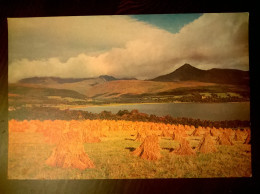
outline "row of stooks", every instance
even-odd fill
[[[78,121],[74,120],[70,121],[57,120],[53,121],[49,120],[42,121],[37,120],[25,121],[9,120],[9,132],[38,132],[43,133],[48,143],[57,144],[50,157],[46,161],[46,165],[55,166],[66,168],[70,167],[79,169],[94,168],[95,166],[86,153],[84,149],[84,143],[100,142],[101,141],[100,137],[106,137],[105,132],[123,130],[133,130],[137,132],[135,140],[143,143],[131,153],[143,159],[154,160],[161,158],[159,141],[159,137],[169,137],[179,143],[179,147],[171,152],[171,153],[179,155],[194,155],[198,152],[205,153],[210,153],[218,151],[216,145],[233,145],[234,141],[240,142],[244,144],[249,144],[251,138],[250,129],[239,130],[239,129],[234,130],[230,128],[226,129],[207,128],[182,125],[173,125],[160,123],[140,122],[123,121],[99,120],[90,120]],[[187,137],[195,137],[200,136],[200,142],[194,150],[187,139]]]

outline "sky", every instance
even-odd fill
[[[203,14],[150,14],[146,15],[133,15],[132,17],[140,21],[146,22],[159,28],[161,28],[168,31],[172,33],[178,33],[181,28],[185,25],[200,17]]]
[[[9,51],[8,76],[9,82],[15,82],[26,77],[43,76],[72,77],[80,78],[95,77],[102,75],[110,75],[118,78],[127,77],[142,79],[148,79],[172,72],[184,64],[188,63],[200,69],[223,68],[249,70],[248,35],[248,13],[208,13],[204,14],[171,14],[153,15],[89,16],[56,17],[8,18],[8,47]]]

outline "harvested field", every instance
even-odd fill
[[[137,156],[138,156],[143,159],[150,160],[157,160],[161,158],[160,149],[158,138],[158,136],[156,135],[150,135],[145,138],[143,142],[140,146],[141,147],[136,148],[136,150],[132,153]]]
[[[216,145],[212,137],[211,137],[209,133],[208,133],[204,134],[204,135],[198,147],[197,148],[199,152],[206,153],[212,153],[217,151]]]
[[[147,178],[184,178],[219,177],[251,177],[251,160],[250,129],[212,128],[196,127],[185,125],[173,125],[160,123],[105,120],[56,120],[52,121],[26,120],[23,121],[9,120],[9,129],[8,166],[8,179],[124,179]]]
[[[195,153],[195,152],[192,148],[189,143],[185,138],[181,138],[180,143],[178,148],[173,151],[174,154],[181,155],[194,155]]]

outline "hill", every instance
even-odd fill
[[[31,78],[26,78],[19,80],[19,83],[32,84],[39,84],[56,83],[62,84],[65,83],[73,83],[82,81],[92,79],[90,78],[68,78],[52,77],[29,77]]]
[[[216,85],[212,83],[192,82],[188,81],[180,82],[157,82],[153,81],[133,80],[117,80],[117,81],[101,83],[94,86],[88,90],[86,90],[85,95],[93,98],[100,97],[105,98],[118,97],[122,95],[131,94],[131,95],[150,94],[154,94],[176,89],[179,88],[194,88],[202,86],[212,86]]]
[[[22,79],[17,83],[21,84],[25,84],[28,86],[38,86],[48,88],[62,89],[73,90],[82,94],[83,94],[88,90],[92,88],[93,86],[107,82],[109,82],[119,80],[137,80],[134,78],[116,78],[112,76],[106,75],[100,75],[102,76],[91,78],[70,78],[50,77],[33,77]]]
[[[16,85],[11,85],[9,97],[20,94],[11,91],[16,87],[28,87],[25,89],[21,89],[27,94],[33,95],[46,96],[59,96],[64,99],[64,94],[70,97],[80,99],[86,99],[94,103],[122,103],[129,102],[133,103],[142,102],[173,102],[177,101],[186,102],[229,102],[248,101],[250,96],[249,79],[249,73],[250,72],[232,69],[218,69],[202,70],[194,67],[188,64],[185,64],[171,73],[157,77],[151,80],[138,80],[134,78],[117,78],[107,75],[103,75],[93,78],[70,78],[48,77],[33,77],[20,80]]]
[[[249,85],[249,72],[247,71],[238,70],[234,69],[219,69],[215,68],[208,70],[202,70],[194,67],[189,64],[184,64],[184,65],[177,69],[171,73],[164,75],[159,76],[155,78],[151,79],[151,81],[167,82],[186,81],[195,81],[211,83],[228,84],[241,85],[239,84],[245,85]]]
[[[86,97],[86,96],[75,91],[66,89],[61,89],[47,88],[34,86],[30,85],[22,84],[9,84],[8,87],[8,91],[10,94],[14,94],[18,96],[22,96],[33,97],[41,98],[49,96],[59,96],[64,98],[67,97],[81,99],[85,99]]]
[[[136,80],[136,78],[116,78],[112,76],[106,75],[100,75],[99,77],[85,78],[68,78],[52,77],[45,76],[47,77],[31,77],[22,79],[18,81],[18,83],[33,84],[58,84],[73,83],[85,81],[96,81],[101,80],[105,82],[107,81],[122,80]]]

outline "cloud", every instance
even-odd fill
[[[73,56],[76,56],[81,53],[98,52],[105,51],[114,47],[123,47],[127,41],[133,40],[137,37],[141,38],[149,33],[152,27],[143,22],[138,22],[130,17],[128,16],[90,16],[86,17],[80,16],[75,17],[67,17],[23,18],[8,18],[9,42],[9,46],[11,53],[11,60],[15,60],[20,58],[37,59],[44,59],[52,57],[58,57],[66,60]]]
[[[200,64],[201,67],[207,68],[212,67],[231,68],[248,69],[248,15],[245,13],[227,13],[225,14],[205,14],[198,19],[182,28],[176,38],[176,42],[178,41],[179,47],[184,54],[185,49],[187,54],[186,57],[196,64]]]
[[[25,77],[38,76],[83,77],[94,77],[103,74],[112,75],[118,77],[136,77],[140,79],[152,78],[162,74],[169,73],[185,63],[189,63],[195,66],[203,69],[207,69],[215,67],[220,68],[235,68],[248,70],[248,14],[244,13],[224,13],[220,14],[204,14],[200,17],[182,28],[178,33],[174,34],[164,30],[137,20],[128,16],[107,16],[56,18],[48,19],[33,18],[34,21],[15,19],[9,22],[11,31],[9,35],[11,46],[9,52],[11,57],[11,61],[9,67],[9,81],[13,82]],[[32,55],[24,58],[26,59],[20,59],[19,52],[22,53],[23,43],[26,48],[31,44]],[[30,40],[30,44],[25,42]]]

